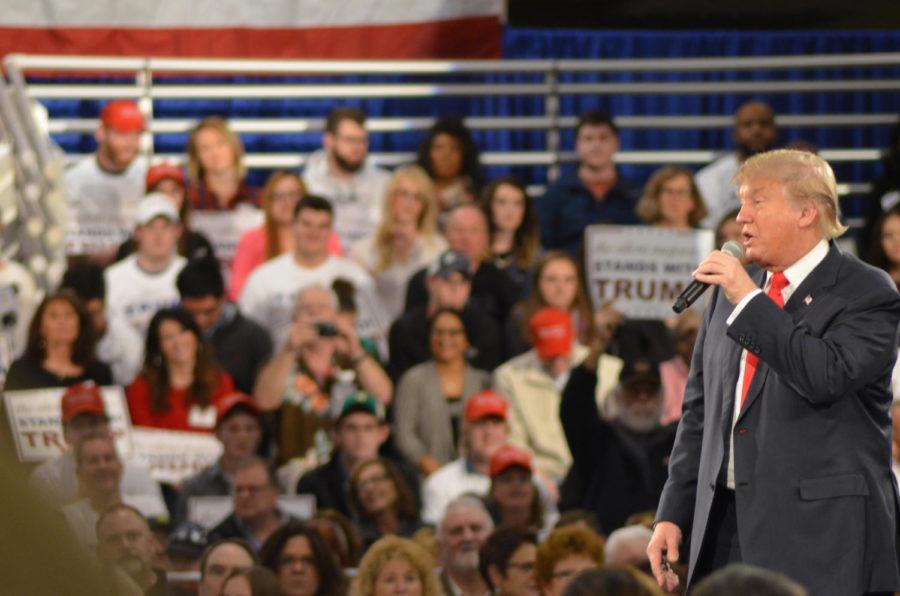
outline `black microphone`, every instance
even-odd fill
[[[709,284],[694,279],[680,295],[674,303],[672,308],[675,313],[680,313],[694,303],[708,288]],[[740,260],[743,256],[743,250],[740,244],[734,241],[727,241],[720,250]]]

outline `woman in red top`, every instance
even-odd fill
[[[173,430],[212,431],[215,425],[217,401],[234,390],[233,380],[216,363],[192,316],[181,308],[163,308],[155,314],[148,328],[143,369],[126,392],[133,425]]]

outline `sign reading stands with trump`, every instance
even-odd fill
[[[120,386],[100,388],[111,431],[116,438],[117,450],[120,456],[134,458],[149,468],[155,481],[177,483],[216,461],[221,454],[221,445],[211,433],[160,430],[152,428],[132,427],[124,392]],[[38,463],[58,456],[67,450],[61,423],[61,399],[65,388],[49,388],[36,390],[5,391],[3,397],[19,460],[23,462]]]
[[[665,319],[673,317],[672,304],[691,281],[691,273],[713,248],[714,234],[709,230],[676,230],[645,226],[592,225],[585,232],[586,277],[591,300],[596,309],[609,302],[627,317],[637,319]]]

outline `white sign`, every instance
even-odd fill
[[[229,496],[203,496],[188,498],[188,520],[201,526],[208,530],[222,522],[233,511],[233,498]],[[315,514],[316,510],[315,496],[307,494],[300,495],[278,496],[278,507],[284,512],[300,520],[308,520]]]
[[[120,218],[116,218],[115,214],[111,214],[102,218],[80,219],[76,217],[72,217],[65,222],[65,254],[71,255],[94,254],[108,249],[117,247],[131,236],[132,227]]]
[[[33,390],[11,391],[4,392],[4,402],[20,462],[39,462],[56,457],[67,449],[63,435],[61,419],[61,396],[66,388],[49,388]],[[101,391],[107,415],[110,419],[110,427],[116,438],[117,449],[121,457],[129,456],[133,452],[131,440],[132,430],[124,393],[120,386],[101,387]]]
[[[673,317],[672,304],[691,280],[691,273],[702,259],[713,249],[714,235],[711,230],[675,230],[645,226],[625,226],[596,225],[587,227],[585,240],[586,250],[586,276],[592,303],[596,309],[611,300],[614,307],[628,317],[638,319],[663,319]]]
[[[221,455],[222,445],[212,434],[195,432],[166,430],[146,427],[134,427],[132,431],[132,441],[135,458],[150,469],[152,477],[158,482],[176,484],[215,462]]]
[[[190,218],[190,228],[205,235],[212,245],[216,258],[220,263],[224,273],[229,272],[239,240],[243,234],[251,229],[261,226],[263,222],[263,211],[243,205],[232,211],[192,211]]]

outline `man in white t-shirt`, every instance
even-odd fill
[[[305,286],[318,285],[329,287],[335,279],[342,278],[351,282],[355,289],[355,300],[358,314],[356,322],[360,337],[383,339],[389,323],[377,296],[372,278],[357,264],[347,259],[333,256],[328,251],[328,240],[332,232],[333,212],[331,204],[323,198],[308,194],[295,206],[293,227],[294,251],[280,256],[257,268],[248,279],[239,302],[241,312],[256,321],[268,331],[274,346],[284,345],[290,327],[298,291]]]
[[[176,277],[186,263],[186,259],[176,254],[176,246],[182,230],[178,213],[171,199],[160,193],[150,193],[142,200],[137,209],[134,235],[137,247],[135,253],[106,269],[105,276],[107,289],[106,302],[107,314],[111,324],[125,323],[138,333],[143,340],[150,320],[160,308],[176,305],[180,301],[176,285]]]
[[[106,104],[100,114],[100,124],[94,135],[98,146],[96,152],[82,160],[65,173],[64,182],[67,204],[67,253],[72,254],[90,254],[105,264],[111,260],[118,245],[128,237],[134,222],[134,211],[144,192],[145,160],[139,158],[139,140],[144,127],[144,119],[136,103],[126,100],[115,100]]]
[[[315,152],[309,158],[303,173],[303,179],[310,193],[324,197],[331,202],[334,212],[334,228],[340,238],[342,245],[348,252],[353,245],[371,234],[381,215],[383,198],[390,174],[368,162],[368,134],[365,127],[365,114],[361,109],[349,107],[336,107],[329,113],[323,138],[323,149]]]

